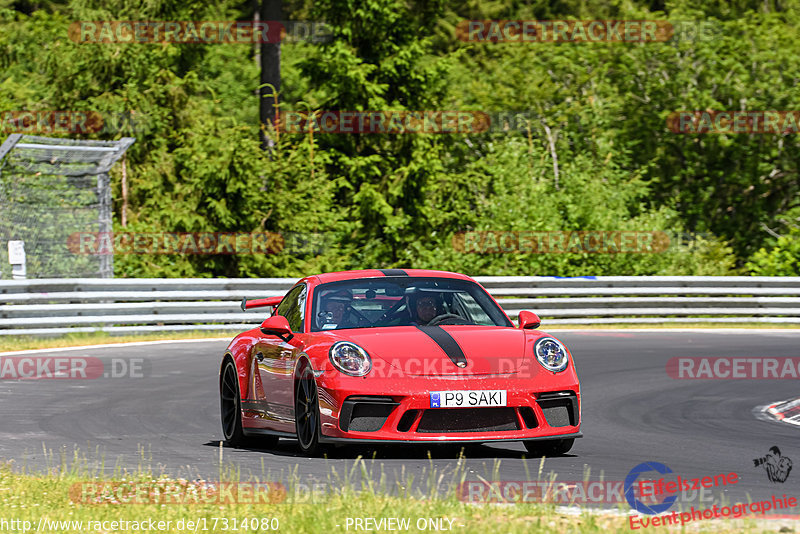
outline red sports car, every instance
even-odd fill
[[[324,443],[352,443],[423,442],[432,443],[522,441],[530,452],[551,456],[566,453],[580,434],[580,387],[570,352],[561,341],[536,329],[541,321],[533,312],[520,312],[518,329],[483,287],[463,274],[426,270],[378,269],[321,274],[304,278],[282,297],[242,301],[243,309],[272,305],[274,313],[258,327],[237,335],[226,349],[220,371],[221,419],[225,440],[234,447],[257,435],[262,446],[273,446],[280,437],[296,439],[302,452],[314,455]]]

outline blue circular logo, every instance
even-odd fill
[[[672,473],[672,470],[667,466],[658,462],[644,462],[634,467],[627,476],[624,482],[624,490],[626,499],[631,507],[637,511],[644,514],[655,515],[663,512],[669,509],[677,499],[677,495],[672,495],[667,497],[659,504],[648,505],[637,499],[634,494],[634,489],[635,483],[641,473],[653,471],[662,474]]]

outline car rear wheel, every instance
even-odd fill
[[[230,446],[239,447],[246,445],[251,447],[272,448],[277,444],[278,438],[274,436],[261,436],[257,441],[244,434],[242,423],[241,398],[237,370],[234,362],[228,359],[224,366],[220,388],[220,396],[221,418],[224,439]]]
[[[317,388],[312,372],[309,367],[304,367],[296,384],[295,399],[295,420],[297,437],[300,449],[304,454],[312,456],[317,454],[320,450],[319,437],[320,417]]]
[[[220,386],[220,397],[221,419],[224,439],[228,442],[228,444],[235,447],[243,444],[245,437],[243,433],[241,417],[241,403],[238,384],[238,376],[235,365],[232,361],[228,360],[223,368],[222,378]]]
[[[525,446],[529,453],[534,455],[551,457],[564,455],[571,449],[574,443],[574,438],[569,439],[540,440],[528,441],[524,442]]]

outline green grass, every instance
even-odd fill
[[[219,504],[207,502],[211,491],[205,498],[181,500],[196,493],[198,488],[219,487],[217,483],[172,478],[141,467],[130,473],[117,468],[110,478],[101,478],[102,462],[93,464],[80,459],[77,454],[69,468],[63,454],[60,467],[47,467],[47,473],[34,473],[12,468],[13,463],[0,463],[0,520],[16,520],[16,531],[21,531],[27,520],[34,532],[41,522],[50,526],[38,532],[195,532],[186,522],[194,521],[198,532],[270,532],[271,528],[260,528],[262,519],[267,527],[278,526],[278,532],[325,534],[357,531],[352,524],[348,530],[348,518],[401,518],[410,520],[409,532],[418,532],[415,522],[426,519],[443,520],[443,526],[452,525],[452,531],[460,533],[521,533],[578,532],[582,533],[631,532],[626,517],[610,512],[568,512],[553,505],[532,503],[499,504],[476,504],[459,501],[455,489],[466,477],[466,465],[462,460],[447,474],[431,466],[418,481],[402,472],[393,487],[387,487],[385,473],[368,470],[366,463],[357,458],[345,472],[331,467],[327,479],[328,492],[309,495],[296,492],[297,470],[277,478],[287,481],[284,492],[270,493],[271,497],[255,504],[249,496],[245,502]],[[735,521],[703,521],[688,525],[685,530],[715,532],[778,532],[782,526],[778,521],[748,519]],[[269,476],[242,481],[237,471],[229,465],[219,471],[219,481],[261,483],[274,479]],[[113,485],[116,491],[81,493],[81,488],[102,482]],[[251,522],[254,517],[259,520],[259,529],[241,528],[244,518]],[[138,495],[141,503],[127,503],[119,488],[124,488],[127,495]],[[155,529],[141,528],[141,523],[148,519],[157,524]],[[159,488],[161,501],[148,495],[155,488]],[[13,526],[0,524],[0,531],[11,533]],[[650,531],[681,530],[673,527],[646,529]],[[70,521],[82,524],[56,524],[52,521]],[[45,451],[51,466],[54,455]],[[494,476],[499,472],[499,461],[495,463]],[[139,488],[139,493],[131,492],[132,487]],[[539,463],[539,478],[544,463]]]
[[[164,522],[164,530],[143,530],[147,532],[192,532],[189,528],[179,529],[179,522],[196,521],[211,532],[223,532],[224,518],[232,528],[234,518],[239,524],[243,519],[276,520],[279,532],[300,533],[318,533],[345,532],[348,518],[381,517],[409,518],[414,525],[419,518],[451,519],[455,532],[517,532],[521,533],[570,532],[597,532],[614,528],[613,523],[624,524],[619,520],[612,521],[588,515],[576,518],[557,513],[555,509],[528,505],[504,507],[471,506],[453,499],[443,500],[392,497],[376,493],[345,491],[316,498],[314,503],[290,500],[277,504],[234,504],[222,505],[196,504],[75,504],[70,500],[69,489],[79,479],[71,476],[51,476],[39,477],[15,475],[6,470],[0,473],[0,502],[4,518],[30,521],[34,530],[43,517],[49,520],[82,522],[82,528],[75,528],[76,524],[47,529],[47,532],[105,531],[92,526],[90,522],[151,520]],[[152,479],[143,476],[127,482],[151,483]],[[113,532],[137,532],[131,525],[126,528],[116,528]]]

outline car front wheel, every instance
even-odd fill
[[[295,393],[295,418],[297,438],[301,451],[305,454],[311,456],[316,455],[320,450],[319,438],[320,418],[319,406],[317,389],[313,374],[309,367],[304,367],[296,384]]]

